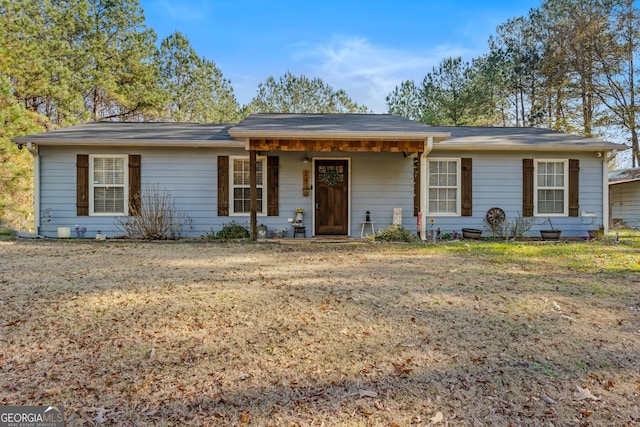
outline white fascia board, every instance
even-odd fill
[[[408,132],[348,132],[300,131],[272,131],[244,130],[230,129],[229,133],[232,138],[237,139],[314,139],[318,140],[329,139],[335,139],[356,140],[360,139],[385,140],[425,140],[429,137],[445,139],[452,135],[448,132],[418,132],[414,133]]]
[[[203,141],[183,141],[161,140],[93,140],[89,141],[83,140],[73,140],[63,139],[59,140],[51,139],[30,139],[24,138],[19,140],[12,140],[17,144],[24,144],[31,142],[40,146],[129,146],[168,147],[190,147],[231,148],[243,148],[245,144],[241,141],[217,140]]]
[[[575,146],[565,145],[543,146],[503,145],[464,144],[454,144],[448,145],[444,142],[434,146],[434,151],[447,150],[481,151],[516,151],[547,152],[551,151],[556,152],[577,151],[582,152],[596,152],[600,151],[605,152],[609,152],[618,149],[609,145],[603,146]]]

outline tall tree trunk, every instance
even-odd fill
[[[526,116],[525,112],[524,93],[524,88],[520,86],[520,98],[521,106],[520,104],[521,110],[521,122],[523,127],[526,127],[526,122],[525,118]]]
[[[581,96],[582,106],[583,128],[583,136],[588,137],[592,137],[592,114],[591,108],[592,102],[591,97],[588,92],[588,88],[586,83],[583,78],[581,81]]]
[[[632,167],[637,167],[640,162],[640,153],[637,128],[636,123],[635,82],[635,75],[634,52],[636,47],[634,42],[635,38],[633,37],[634,31],[634,21],[636,17],[633,10],[633,0],[629,0],[628,5],[628,16],[627,21],[629,36],[629,45],[627,51],[627,57],[629,72],[629,83],[630,87],[629,94],[629,127],[631,134],[632,156]]]
[[[639,163],[640,153],[638,149],[639,142],[638,139],[638,134],[636,129],[634,125],[631,131],[632,154],[632,167],[634,168],[638,167]]]
[[[515,91],[515,117],[516,121],[515,126],[518,127],[519,127],[519,109],[518,94],[518,90],[516,86]]]
[[[98,121],[98,106],[99,100],[98,87],[94,85],[93,92],[93,97],[92,116],[92,120],[94,121]]]

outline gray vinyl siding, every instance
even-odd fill
[[[232,220],[248,226],[249,215],[217,217],[217,156],[249,156],[245,149],[219,148],[88,147],[41,146],[40,151],[41,162],[40,197],[41,212],[50,209],[50,217],[42,216],[40,234],[50,237],[56,237],[58,227],[87,227],[87,237],[93,237],[98,230],[111,237],[123,234],[115,225],[114,216],[76,216],[76,154],[141,154],[141,182],[143,191],[150,183],[170,192],[175,201],[176,208],[188,214],[192,220],[192,227],[184,232],[184,237],[199,237],[218,229]],[[518,152],[489,153],[485,152],[433,151],[429,157],[473,158],[473,213],[471,217],[451,216],[436,216],[434,227],[446,232],[460,231],[464,227],[484,229],[484,216],[490,207],[501,207],[511,220],[522,213],[522,158],[580,159],[580,211],[597,213],[597,218],[553,218],[554,227],[563,229],[563,236],[587,237],[587,230],[596,229],[602,224],[602,160],[591,154],[555,153],[548,155],[534,155]],[[366,211],[370,211],[376,229],[388,227],[393,221],[393,208],[402,208],[402,223],[410,231],[417,232],[417,219],[413,214],[413,159],[400,153],[330,153],[308,152],[307,156],[314,159],[341,158],[350,160],[350,235],[359,238]],[[295,208],[305,209],[304,221],[308,238],[313,234],[313,189],[308,197],[302,195],[302,182],[303,170],[309,170],[310,183],[313,184],[313,162],[303,163],[304,152],[266,152],[260,154],[279,156],[279,216],[258,215],[258,224],[265,224],[271,232],[286,229],[288,238],[293,235],[287,219],[295,217]],[[537,238],[537,230],[549,227],[542,223],[545,218],[535,218],[531,235]]]
[[[540,159],[580,159],[579,188],[579,196],[580,212],[596,213],[596,217],[555,217],[551,219],[554,228],[562,229],[564,237],[588,237],[588,230],[598,230],[603,222],[603,190],[602,159],[596,157],[593,153],[581,154],[564,152],[550,153],[490,152],[472,152],[434,151],[428,157],[433,158],[459,158],[468,157],[472,158],[473,211],[471,217],[434,216],[434,229],[440,228],[442,232],[461,232],[461,228],[474,228],[484,230],[483,236],[489,236],[489,229],[484,219],[487,211],[494,206],[505,211],[508,220],[513,220],[522,215],[522,162],[523,158]],[[532,217],[532,226],[528,237],[539,237],[539,229],[549,229],[549,224],[545,223],[546,217]]]
[[[614,223],[618,220],[622,220],[625,226],[636,229],[640,228],[640,181],[611,185],[610,187],[611,207],[612,211],[611,216]]]
[[[113,216],[76,216],[76,154],[141,154],[141,181],[143,190],[150,184],[169,191],[175,202],[176,208],[187,213],[192,219],[192,228],[184,232],[185,237],[198,237],[219,229],[226,223],[233,221],[249,226],[249,215],[217,216],[217,159],[218,155],[233,156],[248,156],[243,149],[140,148],[50,147],[41,147],[41,213],[50,208],[50,215],[41,221],[40,234],[49,237],[56,237],[58,227],[87,227],[87,237],[93,237],[98,230],[111,237],[123,234],[116,225]],[[308,157],[321,158],[337,157],[350,159],[351,186],[350,190],[351,212],[350,235],[359,237],[366,210],[370,211],[377,228],[386,227],[392,222],[393,208],[400,207],[403,211],[403,223],[409,228],[416,229],[413,213],[413,199],[412,160],[401,154],[353,153],[346,155],[327,153],[307,153]],[[302,163],[303,153],[263,153],[279,156],[279,216],[273,217],[259,214],[257,223],[266,225],[270,232],[285,229],[290,238],[292,231],[287,218],[294,218],[296,208],[304,208],[308,238],[313,234],[313,195],[305,197],[302,193],[302,174],[304,169],[309,170],[311,184],[313,180],[313,163]]]
[[[142,191],[150,185],[169,192],[175,202],[176,209],[187,213],[192,221],[191,229],[185,230],[184,236],[195,237],[203,235],[219,223],[215,219],[217,204],[217,153],[214,149],[204,148],[152,148],[130,147],[122,148],[104,147],[52,147],[46,146],[40,148],[41,164],[41,213],[50,208],[50,221],[46,222],[45,216],[41,220],[40,234],[49,237],[56,237],[58,227],[71,227],[73,236],[73,229],[77,226],[87,228],[87,237],[93,237],[98,230],[110,237],[121,235],[122,231],[118,229],[113,216],[76,216],[76,154],[141,154],[141,179]],[[244,150],[227,149],[223,154],[230,155],[244,155]]]
[[[406,157],[400,153],[356,153],[352,156],[352,173],[351,182],[352,186],[351,235],[359,237],[362,229],[361,225],[365,219],[366,211],[370,211],[372,221],[377,229],[388,227],[393,221],[393,208],[402,208],[402,225],[408,229],[415,231],[417,218],[413,216],[413,159]]]
[[[335,158],[348,159],[350,163],[350,236],[360,237],[362,223],[365,219],[366,211],[370,211],[372,220],[376,228],[389,226],[392,222],[394,208],[399,207],[403,209],[403,223],[408,228],[413,227],[414,232],[416,219],[413,215],[413,160],[399,153],[327,153],[311,152],[306,155],[314,160]],[[314,204],[313,189],[308,197],[302,197],[302,178],[303,170],[309,170],[311,184],[313,184],[313,162],[302,164],[303,153],[279,153],[280,159],[280,217],[258,217],[258,223],[263,223],[269,227],[269,231],[280,229],[290,229],[287,219],[294,217],[296,208],[305,209],[304,219],[307,237],[312,237]]]

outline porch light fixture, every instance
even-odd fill
[[[305,155],[302,161],[304,164],[308,164],[310,161],[310,160],[306,154]]]

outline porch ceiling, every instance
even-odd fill
[[[423,152],[425,139],[407,140],[363,139],[348,140],[344,139],[274,139],[252,138],[247,141],[247,149],[261,151],[307,151],[330,152],[340,151],[345,152]],[[435,137],[433,142],[438,142]]]

